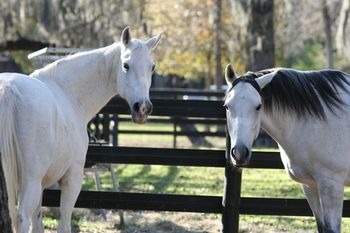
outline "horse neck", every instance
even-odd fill
[[[292,114],[267,113],[263,111],[262,113],[261,122],[261,128],[263,128],[278,144],[283,145],[288,144],[288,139],[291,138],[290,135],[293,131],[291,130],[293,127],[297,122],[297,118]]]
[[[120,46],[115,43],[114,45],[84,53],[71,56],[58,62],[51,72],[52,75],[45,76],[38,79],[40,79],[53,87],[52,89],[60,92],[64,92],[75,108],[79,110],[87,122],[116,94],[116,71],[120,55]]]

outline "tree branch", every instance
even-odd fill
[[[350,0],[343,0],[343,2],[342,7],[340,13],[340,18],[336,36],[336,42],[337,50],[340,52],[346,52],[347,48],[346,37],[346,28],[348,20],[350,9]]]
[[[24,38],[19,38],[18,40],[12,41],[5,41],[5,42],[0,44],[0,51],[11,51],[20,50],[35,51],[43,48],[46,47],[52,46],[53,45],[46,42],[35,41]]]

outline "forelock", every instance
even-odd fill
[[[254,88],[259,94],[261,96],[263,95],[262,91],[260,87],[256,81],[255,79],[258,76],[253,73],[248,72],[248,73],[235,79],[232,84],[232,85],[228,91],[227,91],[224,99],[227,100],[225,99],[229,96],[228,95],[233,89],[237,84],[243,82],[251,84]]]

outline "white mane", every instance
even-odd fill
[[[40,79],[45,79],[56,78],[60,75],[60,71],[63,70],[64,72],[68,69],[69,70],[73,70],[84,64],[89,65],[87,64],[92,64],[109,49],[115,49],[120,46],[120,43],[116,43],[102,48],[96,49],[89,51],[80,52],[73,54],[68,55],[65,57],[51,63],[47,65],[42,68],[36,70],[28,76]],[[128,48],[132,51],[141,47],[143,45],[139,39],[132,39],[132,44],[131,42]],[[73,61],[77,61],[80,63],[78,64]]]
[[[112,44],[112,45],[105,47],[89,51],[80,52],[73,54],[69,55],[51,63],[47,65],[42,68],[36,70],[28,76],[34,77],[32,78],[44,79],[57,78],[57,77],[62,69],[74,70],[75,69],[79,66],[86,64],[91,64],[95,60],[101,56],[102,56],[104,52],[111,48],[116,48],[117,46],[118,48],[117,43]],[[75,61],[79,62],[79,64],[75,64],[77,63]]]

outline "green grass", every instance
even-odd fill
[[[101,215],[97,215],[91,214],[88,210],[80,209],[75,209],[73,213],[72,224],[73,232],[106,232],[107,229],[115,229],[114,223],[112,222],[105,221]],[[44,215],[43,222],[46,229],[57,229],[59,223],[58,218],[58,208],[54,208],[50,210],[44,208]]]
[[[298,184],[290,179],[283,170],[263,169],[246,169],[243,171],[242,196],[247,197],[260,197],[283,198],[304,198],[302,191]]]
[[[116,167],[116,172],[121,190],[128,192],[143,192],[152,193],[183,194],[206,195],[221,195],[223,188],[223,180],[221,179],[224,175],[224,170],[219,168],[193,167],[179,167],[171,166],[149,165],[130,165],[124,166],[120,165]],[[100,176],[103,189],[108,190],[112,190],[111,177],[111,173],[105,173]],[[83,189],[95,189],[93,178],[89,177],[83,184]]]
[[[143,135],[127,134],[123,134],[118,136],[118,146],[136,146],[164,148],[166,147],[171,148],[173,147],[173,136],[164,134],[162,135]],[[131,130],[164,131],[173,131],[173,124],[167,124],[153,123],[149,122],[142,125],[138,125],[131,122],[120,122],[118,128],[118,129],[123,130]],[[206,140],[212,144],[214,149],[221,149],[225,148],[225,139],[221,137],[207,137]],[[199,148],[193,146],[187,137],[183,136],[177,136],[176,141],[177,148]],[[208,127],[202,124],[195,124],[197,131],[208,131],[215,132],[217,128],[216,126],[212,126]],[[177,131],[181,131],[179,127],[177,127]]]

